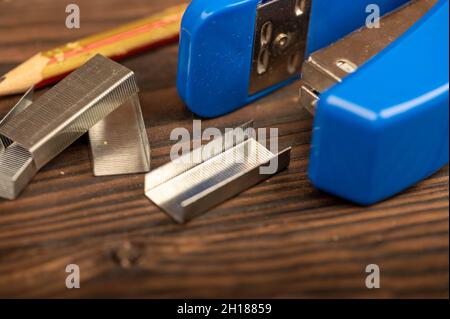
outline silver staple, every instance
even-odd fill
[[[97,127],[96,131],[91,134],[94,169],[101,171],[103,175],[112,175],[145,172],[150,169],[150,150],[138,98],[138,88],[134,73],[121,65],[99,54],[72,73],[34,102],[31,102],[32,89],[24,97],[0,123],[0,198],[15,199],[37,172],[76,140],[91,129]],[[108,152],[98,152],[99,140],[95,138],[99,127],[109,128],[103,135],[103,139],[109,141]],[[122,156],[122,149],[138,152],[142,159],[139,163]],[[123,118],[119,124],[116,117],[122,115],[114,111],[122,107],[131,116]],[[119,128],[122,133],[127,131],[126,138],[109,138]],[[103,165],[110,169],[102,169]]]

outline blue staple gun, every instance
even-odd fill
[[[449,161],[449,0],[219,0],[193,0],[182,21],[177,85],[180,96],[194,113],[204,117],[216,117],[236,110],[300,78],[300,104],[315,115],[309,175],[314,185],[320,189],[363,205],[369,205],[388,198],[436,172]],[[382,19],[372,19],[378,14]]]

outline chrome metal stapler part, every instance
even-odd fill
[[[345,77],[354,72],[360,67],[377,54],[386,48],[408,30],[436,4],[438,0],[415,0],[387,15],[381,18],[379,28],[371,28],[365,27],[358,30],[332,45],[314,53],[307,59],[303,66],[300,94],[300,104],[314,115],[317,102],[321,93],[342,81]]]

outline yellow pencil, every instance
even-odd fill
[[[31,86],[41,87],[59,80],[97,54],[101,54],[117,60],[136,53],[177,41],[182,17],[188,5],[184,4],[167,9],[157,14],[106,32],[73,42],[51,50],[37,54],[2,77],[0,77],[0,96],[21,93],[25,92]]]

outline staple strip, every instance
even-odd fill
[[[17,116],[11,119],[0,128],[0,134],[28,149],[32,154],[38,170],[102,119],[124,103],[130,96],[138,92],[134,73],[122,66],[102,56],[98,55],[63,80]]]
[[[128,173],[147,172],[150,168],[150,149],[137,95],[138,89],[134,73],[126,68],[107,58],[97,55],[71,74],[32,104],[32,89],[27,93],[5,118],[0,121],[0,197],[14,200],[36,173],[41,168],[81,136],[96,125],[108,127],[107,137],[114,136],[111,140],[112,151],[94,158],[94,162],[104,164],[105,173]],[[119,118],[115,118],[115,111],[125,105],[126,109],[121,111],[127,113],[129,104],[133,107],[134,115],[124,122]],[[138,154],[134,159],[126,154],[135,150]],[[142,162],[137,158],[142,155]]]
[[[277,160],[275,170],[272,175],[287,167],[290,160],[290,148],[278,154],[274,154],[258,142],[244,130],[227,133],[224,137],[218,138],[204,146],[146,175],[145,194],[151,201],[160,207],[177,222],[183,223],[254,185],[271,176],[261,173],[260,168],[269,164],[273,160]],[[237,133],[236,140],[229,139]]]
[[[90,129],[89,134],[94,174],[96,176],[106,176],[128,174],[147,173],[150,169],[150,147],[139,101],[139,96],[136,94],[128,100],[128,101]]]
[[[253,121],[249,121],[240,127],[221,136],[215,139],[211,142],[187,154],[182,155],[182,156],[152,172],[152,178],[147,180],[146,189],[147,190],[153,189],[179,175],[186,172],[233,147],[251,137],[250,135],[250,131],[253,127]]]
[[[37,171],[30,153],[17,144],[13,143],[5,149],[0,151],[0,198],[14,199],[34,175]]]

